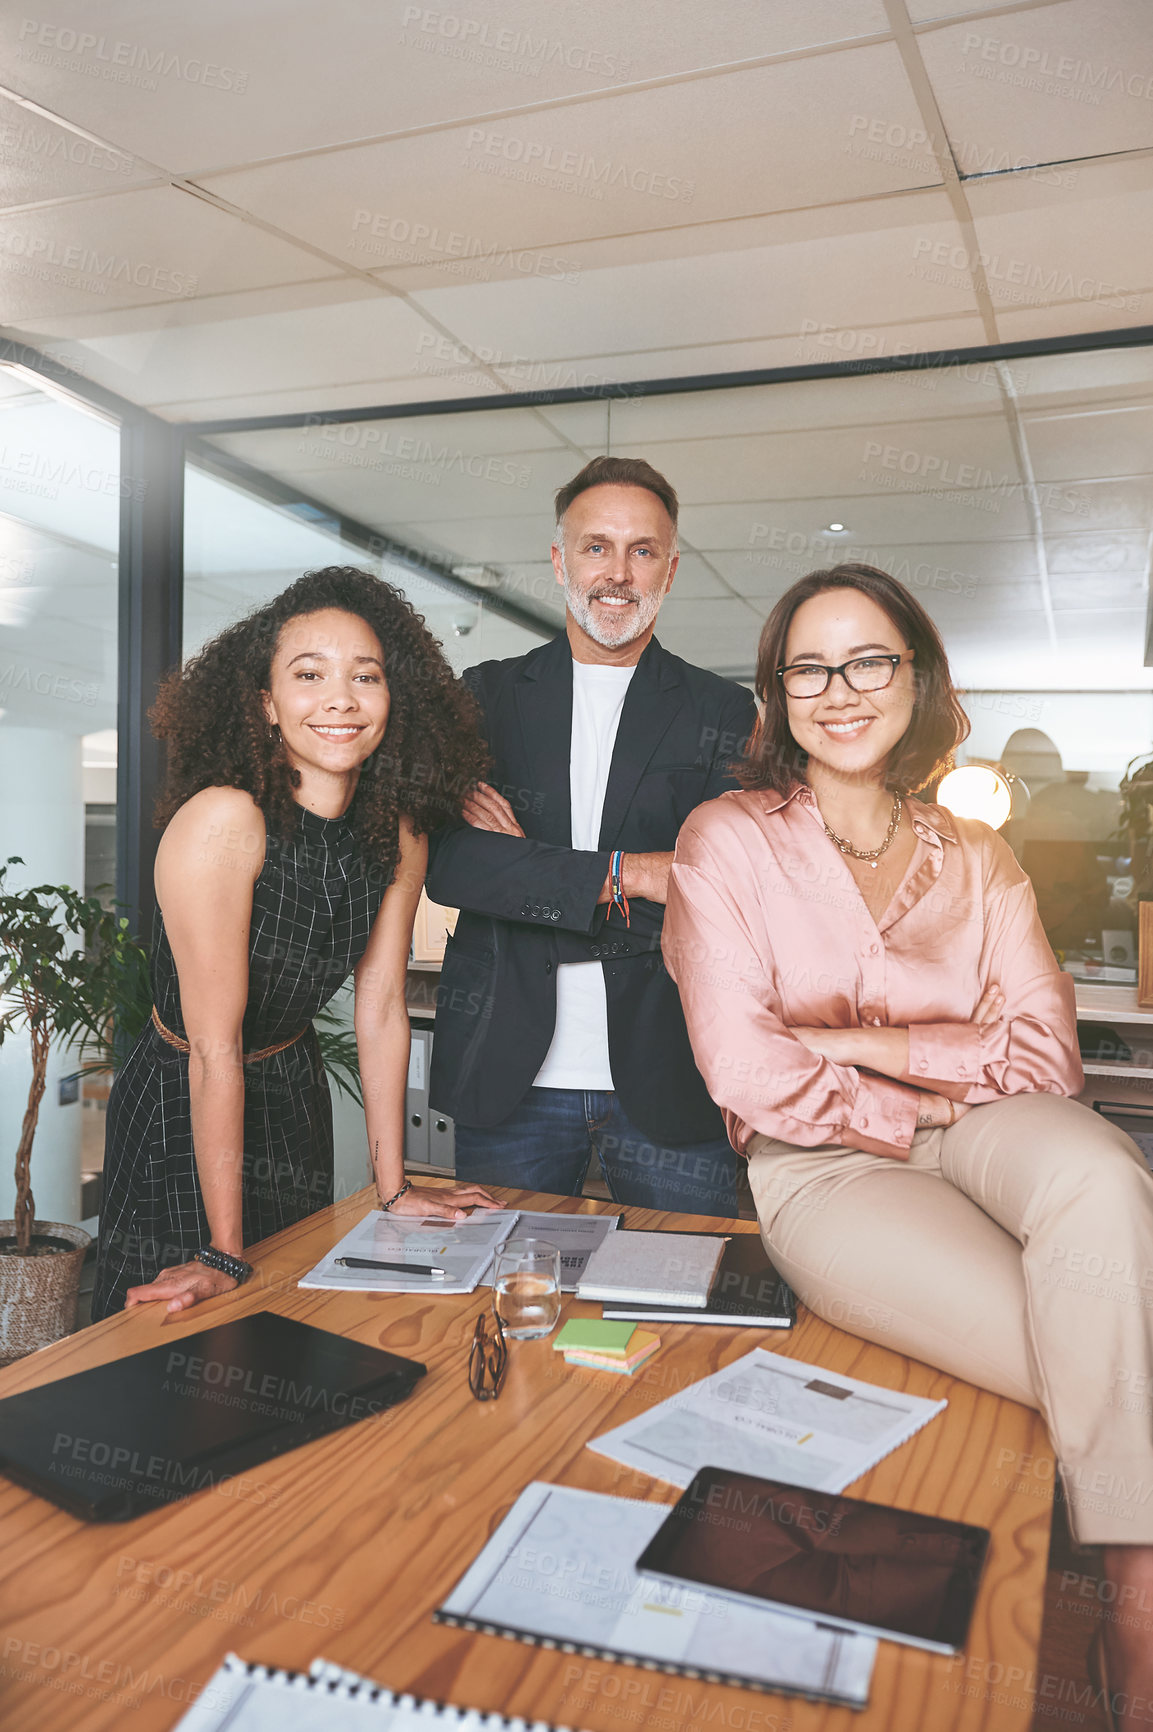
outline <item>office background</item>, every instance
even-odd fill
[[[662,642],[691,660],[748,681],[760,626],[775,597],[803,570],[851,557],[886,566],[914,588],[942,629],[974,725],[967,754],[1016,766],[1034,797],[1014,843],[1060,879],[1047,844],[1071,845],[1096,864],[1101,924],[1121,920],[1117,786],[1128,761],[1153,746],[1148,603],[1153,486],[1153,17],[1145,0],[969,5],[943,0],[818,0],[614,5],[465,0],[457,12],[389,1],[125,6],[60,0],[0,18],[0,853],[24,856],[26,881],[108,884],[142,922],[150,901],[151,809],[161,765],[145,717],[159,674],[308,566],[355,562],[403,584],[458,666],[520,652],[560,630],[563,612],[548,560],[552,491],[596,452],[647,456],[681,493],[681,567],[659,623]],[[99,1101],[59,1104],[66,1053],[55,1063],[36,1141],[39,1213],[82,1219],[81,1174],[99,1140]],[[16,1146],[24,1062],[13,1041],[0,1054],[0,1151]]]

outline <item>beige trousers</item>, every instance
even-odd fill
[[[806,1150],[757,1134],[749,1144],[749,1175],[766,1249],[803,1303],[841,1328],[1040,1410],[1048,1424],[1076,1538],[1082,1544],[1153,1544],[1153,1181],[1133,1141],[1092,1110],[1063,1097],[1030,1093],[975,1107],[948,1130],[918,1131],[907,1162],[831,1145]]]

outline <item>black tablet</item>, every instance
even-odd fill
[[[984,1528],[706,1466],[695,1477],[637,1562],[638,1571],[709,1588],[846,1629],[946,1653],[962,1650],[990,1537]]]
[[[421,1364],[266,1310],[243,1316],[0,1400],[0,1472],[82,1518],[99,1521],[124,1520],[223,1482],[256,1465],[391,1406],[407,1395],[426,1368]]]

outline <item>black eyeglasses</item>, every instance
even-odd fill
[[[483,1311],[477,1320],[470,1351],[468,1374],[471,1393],[477,1400],[495,1400],[499,1395],[507,1367],[508,1353],[502,1324],[499,1316],[493,1319],[493,1333],[490,1339],[487,1331],[488,1313]]]
[[[814,698],[825,692],[835,674],[840,674],[851,690],[862,694],[888,688],[902,663],[913,658],[913,651],[903,653],[858,657],[838,666],[810,663],[799,663],[776,669],[776,677],[781,680],[787,695],[796,698]]]

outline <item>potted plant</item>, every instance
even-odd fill
[[[98,1055],[91,1069],[108,1068],[112,1040],[131,1041],[136,1031],[130,1025],[142,997],[149,1001],[146,953],[130,933],[127,920],[67,886],[43,885],[21,890],[8,888],[8,869],[24,862],[11,856],[0,870],[0,1044],[16,1030],[26,1031],[31,1045],[32,1073],[15,1162],[15,1217],[0,1221],[0,1361],[22,1356],[75,1329],[79,1274],[91,1237],[72,1224],[36,1220],[31,1178],[31,1159],[51,1047],[73,1045]]]
[[[0,1363],[30,1352],[74,1330],[80,1272],[91,1237],[76,1225],[36,1220],[31,1182],[31,1158],[51,1046],[78,1046],[86,1074],[114,1068],[130,1049],[151,1016],[152,990],[147,951],[130,933],[128,920],[67,886],[43,885],[20,891],[7,889],[7,868],[24,863],[17,856],[0,867],[0,1045],[14,1029],[27,1030],[31,1041],[32,1075],[15,1164],[16,1198],[14,1219],[0,1220]],[[362,1103],[355,1037],[333,1008],[326,1007],[315,1020],[322,1062],[335,1086]]]

